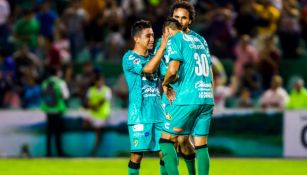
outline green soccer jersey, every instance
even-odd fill
[[[166,74],[168,68],[169,60],[168,56],[167,51],[164,51],[164,53],[163,57],[160,62],[159,69],[160,72],[159,73],[161,81],[163,81],[164,77]],[[169,103],[169,102],[164,93],[162,93],[162,105],[168,105]],[[159,48],[161,44],[161,39],[162,41],[161,37],[156,44],[156,46],[154,50],[155,55],[156,53]],[[174,89],[175,87],[176,89],[175,85],[172,85]]]
[[[182,62],[178,72],[179,78],[176,84],[176,97],[173,104],[178,105],[207,104],[214,104],[213,94],[212,79],[210,68],[211,64],[210,56],[207,45],[204,42],[204,41],[193,35],[185,34],[183,32],[179,32],[172,36],[169,40],[167,46],[167,55],[170,61],[176,60]]]
[[[154,56],[150,55],[146,58],[137,54],[134,51],[128,50],[123,57],[122,64],[126,80],[128,85],[129,91],[128,121],[128,124],[139,124],[152,123],[163,122],[164,118],[164,114],[161,103],[161,98],[159,88],[159,84],[158,71],[152,74],[144,74],[143,70],[148,61]]]

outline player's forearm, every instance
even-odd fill
[[[144,73],[154,73],[156,69],[160,63],[161,60],[163,56],[165,49],[166,48],[162,48],[160,47],[153,58],[147,63],[143,70]]]
[[[172,83],[175,83],[178,79],[177,71],[173,70],[175,71],[173,71],[169,69],[168,70],[164,78],[164,80],[162,84],[163,86],[167,86]]]
[[[165,77],[163,82],[162,85],[164,86],[168,86],[170,84],[175,83],[178,79],[177,73],[176,75],[171,75],[168,77],[167,78]]]
[[[178,71],[181,63],[179,62],[181,61],[179,61],[174,60],[170,62],[168,68],[166,75],[165,74],[164,80],[162,84],[162,85],[166,85],[166,86],[172,83],[175,83],[178,79]]]

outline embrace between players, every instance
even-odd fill
[[[213,96],[213,83],[210,54],[205,39],[190,29],[189,28],[195,16],[195,11],[193,5],[185,1],[179,1],[172,5],[170,16],[165,22],[163,26],[163,36],[157,43],[153,55],[149,52],[154,46],[154,34],[151,25],[149,21],[141,20],[134,23],[131,30],[131,34],[134,40],[134,49],[126,52],[122,61],[124,73],[128,84],[129,92],[128,123],[131,151],[130,160],[128,166],[128,175],[139,175],[142,157],[144,152],[155,151],[159,152],[160,158],[160,175],[178,175],[178,163],[177,150],[185,161],[188,171],[190,175],[196,174],[196,170],[199,175],[209,175],[209,157],[207,144],[207,140],[214,103]],[[161,81],[163,92],[161,98],[160,87]],[[195,157],[198,161],[197,167],[195,164]]]

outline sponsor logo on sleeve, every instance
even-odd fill
[[[131,55],[128,57],[128,60],[132,60],[135,59],[135,56]]]
[[[135,132],[139,132],[144,130],[144,125],[142,124],[135,124],[137,125],[133,125],[132,130]]]

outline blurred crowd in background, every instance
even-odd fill
[[[36,109],[40,107],[41,95],[41,83],[47,76],[48,69],[55,68],[62,70],[62,77],[67,84],[71,95],[68,103],[71,108],[81,108],[85,106],[88,89],[95,83],[96,77],[112,67],[104,67],[105,63],[120,66],[123,53],[133,45],[130,35],[130,27],[137,19],[146,19],[152,22],[156,40],[160,37],[163,23],[169,14],[169,9],[174,0],[12,0],[0,0],[0,107],[7,109]],[[293,77],[290,85],[284,83],[280,73],[288,70],[281,70],[280,62],[286,59],[290,60],[307,59],[307,0],[191,0],[196,9],[196,19],[192,25],[192,29],[200,34],[206,39],[212,56],[215,84],[215,99],[218,110],[227,107],[240,107],[244,108],[257,107],[273,107],[282,110],[286,108],[294,109],[307,108],[307,92],[304,86],[304,80],[300,77]],[[119,72],[115,79],[105,75],[105,83],[112,88],[112,107],[127,108],[128,92],[123,75]],[[232,62],[231,72],[226,72],[222,63],[225,59]]]

